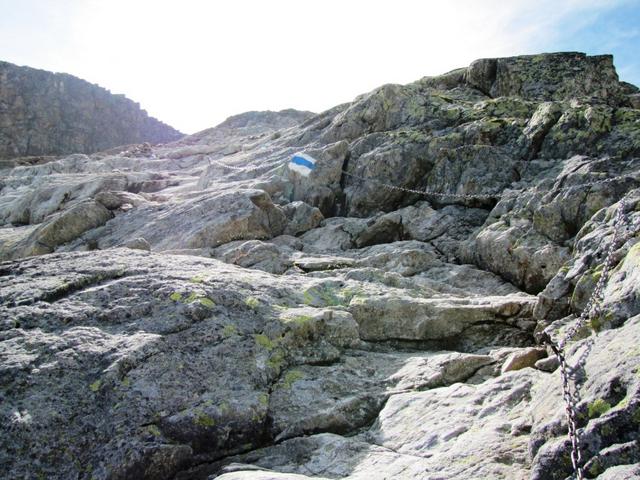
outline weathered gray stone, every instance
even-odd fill
[[[424,299],[389,295],[380,297],[368,298],[355,297],[349,304],[349,308],[359,325],[361,338],[368,340],[422,340],[438,342],[442,345],[453,344],[459,349],[472,350],[479,338],[494,335],[499,338],[505,335],[514,337],[510,341],[518,343],[517,337],[526,338],[527,319],[530,317],[534,302],[533,298],[526,296],[510,296],[479,299],[463,298],[444,298]],[[484,326],[481,330],[473,328],[476,323]],[[492,340],[481,338],[489,346]],[[487,326],[493,323],[493,329]]]
[[[0,258],[5,259],[25,257],[53,252],[57,246],[70,242],[81,236],[84,232],[94,229],[103,225],[112,218],[112,213],[101,204],[92,200],[88,200],[76,204],[72,207],[51,217],[32,231],[30,235],[17,244],[12,251],[0,252]]]
[[[169,145],[130,145],[92,155],[23,159],[0,164],[0,250],[11,258],[44,231],[56,253],[0,264],[0,426],[0,477],[17,478],[188,480],[221,477],[396,479],[433,478],[566,478],[570,472],[561,384],[555,356],[536,361],[551,348],[534,344],[544,328],[559,342],[588,305],[614,234],[616,209],[624,197],[627,223],[621,225],[598,316],[591,314],[564,352],[581,398],[577,412],[588,478],[633,474],[637,466],[639,291],[637,252],[640,220],[640,116],[628,101],[638,91],[616,79],[608,58],[569,53],[490,60],[403,86],[390,84],[315,116],[307,112],[250,112]],[[306,178],[286,166],[298,151],[314,156],[318,166]],[[52,228],[63,217],[75,228]],[[155,253],[118,247],[125,245],[149,248]]]
[[[551,356],[546,358],[541,359],[535,362],[534,366],[538,369],[545,372],[552,372],[556,370],[559,366],[559,362],[556,356]]]
[[[268,239],[282,234],[286,225],[286,217],[272,202],[265,192],[257,190],[232,191],[211,193],[200,193],[194,197],[171,203],[142,205],[117,216],[102,229],[94,231],[87,239],[96,241],[100,249],[122,244],[137,237],[144,237],[155,250],[214,247],[238,239]]]
[[[151,246],[150,245],[145,239],[140,237],[141,238],[136,238],[126,243],[124,246],[128,248],[133,249],[149,251],[151,250]]]
[[[640,400],[636,370],[640,361],[638,349],[629,347],[637,344],[640,339],[640,317],[629,318],[620,329],[606,331],[595,337],[583,340],[572,346],[567,360],[571,364],[587,350],[581,375],[584,380],[580,382],[579,425],[582,429],[583,458],[594,468],[590,476],[597,475],[610,466],[628,463],[622,454],[615,459],[608,449],[614,445],[631,441],[638,442],[638,412]],[[567,460],[570,444],[563,434],[566,429],[566,419],[558,406],[561,394],[559,370],[537,385],[533,393],[533,426],[530,449],[533,456],[532,479],[564,479],[570,472],[571,465]],[[605,457],[611,457],[610,461],[602,462]],[[630,457],[631,462],[637,462]]]
[[[520,370],[524,368],[533,367],[537,361],[547,356],[546,348],[534,348],[532,347],[513,352],[505,361],[501,369],[501,373],[505,373],[511,371]]]
[[[284,234],[293,236],[301,234],[319,226],[324,218],[321,212],[317,207],[313,207],[301,201],[297,201],[284,205],[283,211],[289,221],[285,229]]]
[[[391,396],[371,428],[356,437],[344,437],[327,433],[287,440],[278,445],[238,457],[233,461],[295,475],[306,474],[308,479],[320,474],[330,478],[345,478],[352,480],[395,478],[495,478],[528,479],[527,435],[522,433],[527,429],[527,412],[530,402],[529,393],[532,386],[543,374],[533,369],[506,375],[478,386],[459,384],[423,392],[404,393]],[[246,467],[231,478],[252,478],[251,470]]]
[[[336,212],[336,195],[339,191],[343,165],[348,153],[348,142],[341,141],[321,149],[309,149],[303,152],[316,159],[315,167],[308,176],[304,176],[294,170],[288,169],[288,176],[293,186],[292,200],[302,200],[311,205],[318,208],[325,216],[330,216]]]

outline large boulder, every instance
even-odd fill
[[[51,217],[40,225],[21,241],[12,246],[11,250],[0,251],[0,259],[6,259],[33,256],[52,252],[59,246],[75,240],[84,233],[103,225],[113,217],[112,213],[100,203],[92,200],[88,200],[77,203],[72,207]]]
[[[212,193],[204,192],[180,201],[140,205],[118,215],[103,228],[94,230],[86,235],[73,247],[79,248],[88,243],[93,243],[100,249],[119,245],[139,237],[145,238],[153,250],[165,250],[196,249],[214,247],[238,239],[268,239],[282,234],[288,222],[283,212],[273,204],[268,194],[259,190],[232,190]]]

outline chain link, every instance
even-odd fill
[[[386,183],[373,178],[360,176],[342,169],[340,173],[363,182],[375,184],[393,191],[397,191],[431,197],[442,198],[468,200],[483,200],[485,201],[502,198],[505,193],[487,194],[465,194],[445,193],[427,190],[412,189],[398,186]],[[636,177],[639,172],[632,172],[627,174],[614,176],[608,178],[549,190],[555,192],[610,183],[620,180]],[[286,165],[289,161],[279,161],[271,164],[248,167],[240,167],[228,165],[207,157],[209,162],[221,167],[236,171],[240,171],[246,173],[266,168],[270,168]],[[526,191],[526,189],[509,190],[514,193]]]
[[[223,163],[209,157],[206,157],[209,163],[214,164],[220,167],[239,172],[247,173],[263,169],[271,168],[277,166],[281,166],[282,162],[280,161],[274,162],[270,164],[265,164],[256,166],[248,167],[239,167],[226,164]]]
[[[598,316],[601,312],[601,308],[600,303],[602,299],[604,290],[614,259],[614,255],[619,243],[622,227],[628,224],[628,220],[624,212],[626,207],[624,199],[621,199],[616,212],[614,222],[614,234],[607,251],[600,276],[588,301],[580,316],[573,326],[567,330],[564,337],[558,344],[559,349],[563,349],[567,342],[571,340],[583,326],[587,321]]]
[[[604,260],[600,277],[582,313],[572,326],[566,331],[564,337],[557,342],[552,339],[548,331],[543,332],[541,341],[550,347],[558,360],[560,369],[565,410],[568,426],[568,434],[571,444],[571,460],[574,473],[572,477],[578,480],[585,479],[582,465],[582,452],[577,417],[579,399],[577,386],[572,381],[564,351],[567,343],[576,335],[586,322],[602,314],[601,304],[604,294],[604,290],[614,259],[616,250],[620,244],[635,233],[635,225],[626,235],[622,235],[623,226],[628,226],[629,222],[625,213],[626,205],[623,197],[619,203],[614,220],[614,232]],[[576,364],[572,371],[580,365]]]
[[[420,195],[437,197],[440,198],[448,198],[470,200],[488,200],[502,197],[502,194],[461,194],[445,193],[432,191],[412,189],[397,186],[389,184],[373,179],[364,177],[342,170],[342,174],[343,174],[361,181],[375,184],[391,190]]]
[[[572,381],[564,351],[566,345],[588,321],[600,315],[604,290],[614,259],[615,254],[621,235],[622,226],[629,223],[625,213],[625,201],[621,198],[614,219],[614,233],[606,254],[600,277],[586,305],[577,321],[567,330],[563,338],[556,343],[547,331],[543,332],[541,341],[549,346],[558,359],[562,382],[563,397],[568,425],[568,436],[571,443],[571,460],[574,473],[572,477],[578,480],[584,480],[584,472],[582,466],[582,451],[578,426],[577,415],[579,399],[577,387]],[[375,184],[390,190],[433,197],[469,200],[483,200],[500,199],[505,193],[491,194],[458,194],[412,189],[389,184],[375,179],[360,176],[342,169],[342,174],[363,182]],[[611,183],[620,180],[637,177],[638,171],[594,181],[549,190],[555,192],[578,188],[582,188]],[[217,165],[231,170],[247,172],[254,171],[266,166],[252,167],[238,167],[227,165],[209,158],[209,161]],[[512,193],[523,192],[525,189],[511,190]],[[273,167],[275,163],[267,166]],[[288,161],[281,164],[285,165]]]

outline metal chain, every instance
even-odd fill
[[[262,169],[275,167],[282,163],[280,160],[271,164],[265,164],[256,166],[248,167],[239,167],[226,164],[223,163],[209,157],[206,157],[208,161],[220,167],[229,169],[235,171],[246,173]]]
[[[582,452],[577,420],[577,413],[579,400],[577,387],[574,382],[572,390],[572,382],[564,351],[567,343],[574,337],[587,321],[601,315],[601,303],[603,299],[604,289],[613,263],[616,250],[620,240],[623,225],[628,225],[628,219],[625,213],[626,204],[623,197],[619,203],[614,220],[614,233],[606,254],[600,277],[586,305],[578,319],[566,332],[563,338],[557,342],[552,339],[548,331],[543,332],[541,341],[550,347],[558,360],[561,374],[563,395],[568,426],[568,434],[571,444],[571,460],[574,473],[572,477],[578,480],[584,480],[584,472],[582,466]],[[628,235],[634,234],[634,228]],[[575,365],[573,369],[579,366]]]
[[[577,480],[584,480],[584,473],[582,467],[582,452],[577,422],[577,406],[578,402],[577,393],[577,387],[571,388],[571,383],[565,356],[562,349],[549,337],[544,340],[551,348],[559,361],[562,383],[563,393],[563,397],[565,404],[565,410],[568,426],[568,434],[571,444],[571,452],[570,456],[574,473],[573,477]]]
[[[505,195],[504,193],[488,194],[464,194],[446,193],[424,190],[411,189],[390,184],[371,178],[360,176],[345,170],[341,170],[342,174],[361,181],[375,184],[393,191],[399,191],[407,193],[440,198],[444,198],[468,200],[483,200],[498,199]],[[599,180],[553,189],[554,192],[586,187],[609,183],[624,179],[638,175],[639,172],[632,172],[628,174],[619,175]],[[246,173],[265,168],[271,168],[277,166],[284,166],[289,162],[288,160],[281,162],[279,161],[272,164],[249,167],[240,167],[228,165],[208,157],[209,162],[221,167],[236,171],[241,171]],[[512,190],[512,192],[522,192],[524,189]]]
[[[572,382],[564,351],[566,344],[574,337],[587,321],[601,314],[601,303],[606,282],[613,263],[614,255],[620,239],[620,233],[624,224],[628,224],[628,220],[625,214],[625,200],[621,199],[614,218],[614,233],[606,254],[600,277],[586,305],[577,321],[569,328],[562,339],[556,343],[547,332],[543,332],[541,340],[549,346],[558,359],[562,381],[563,396],[568,426],[568,434],[571,444],[571,460],[574,473],[572,477],[578,480],[584,480],[584,472],[582,466],[582,453],[577,418],[577,409],[579,400],[577,387]],[[504,194],[456,194],[406,188],[388,184],[378,180],[360,176],[342,169],[342,174],[361,181],[375,184],[393,191],[399,191],[407,193],[444,198],[471,200],[484,200],[501,198]],[[638,175],[638,171],[631,173],[559,188],[551,190],[555,192],[610,183]],[[247,172],[256,170],[266,166],[244,168],[227,165],[209,158],[209,161],[219,166],[233,170]],[[524,190],[512,190],[516,192]]]
[[[614,232],[613,237],[609,245],[603,265],[601,274],[587,303],[580,316],[573,326],[567,330],[564,337],[558,344],[559,348],[563,349],[567,342],[571,340],[583,326],[586,321],[599,315],[600,311],[600,303],[602,299],[604,288],[608,278],[609,272],[612,266],[615,252],[619,242],[622,226],[629,223],[624,211],[626,207],[624,199],[621,199],[614,218]]]
[[[500,198],[505,195],[503,193],[491,194],[460,194],[446,193],[424,190],[409,189],[388,184],[374,179],[362,177],[346,171],[342,169],[342,173],[346,175],[362,181],[374,183],[389,189],[394,190],[403,191],[407,193],[419,194],[427,196],[434,196],[442,198],[454,198],[471,200],[474,199],[484,200],[498,198]],[[605,179],[586,182],[581,184],[562,187],[553,190],[554,192],[603,184],[610,183],[622,179],[628,178],[638,174],[640,172],[633,172],[628,174],[611,177]],[[523,192],[524,188],[519,190],[510,190],[513,192]]]
[[[410,189],[389,184],[373,179],[359,176],[342,169],[341,173],[350,177],[366,182],[376,184],[391,190],[428,196],[433,196],[441,198],[448,198],[472,200],[473,199],[485,200],[499,198],[503,195],[499,194],[460,194],[444,193],[424,190]]]

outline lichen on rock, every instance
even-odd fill
[[[558,340],[575,324],[602,279],[604,297],[564,351],[577,391],[577,415],[585,470],[589,478],[624,478],[639,470],[640,360],[639,234],[640,216],[640,119],[635,90],[617,79],[610,57],[568,52],[475,61],[468,67],[405,85],[386,85],[318,115],[302,111],[248,112],[174,143],[0,164],[0,364],[0,471],[2,478],[159,479],[343,478],[358,479],[470,478],[563,479],[572,474],[560,370],[552,351],[538,343],[542,329]],[[306,176],[290,166],[294,154],[316,160]],[[612,251],[610,270],[602,267],[615,234],[619,242]],[[621,207],[625,223],[615,222]]]

